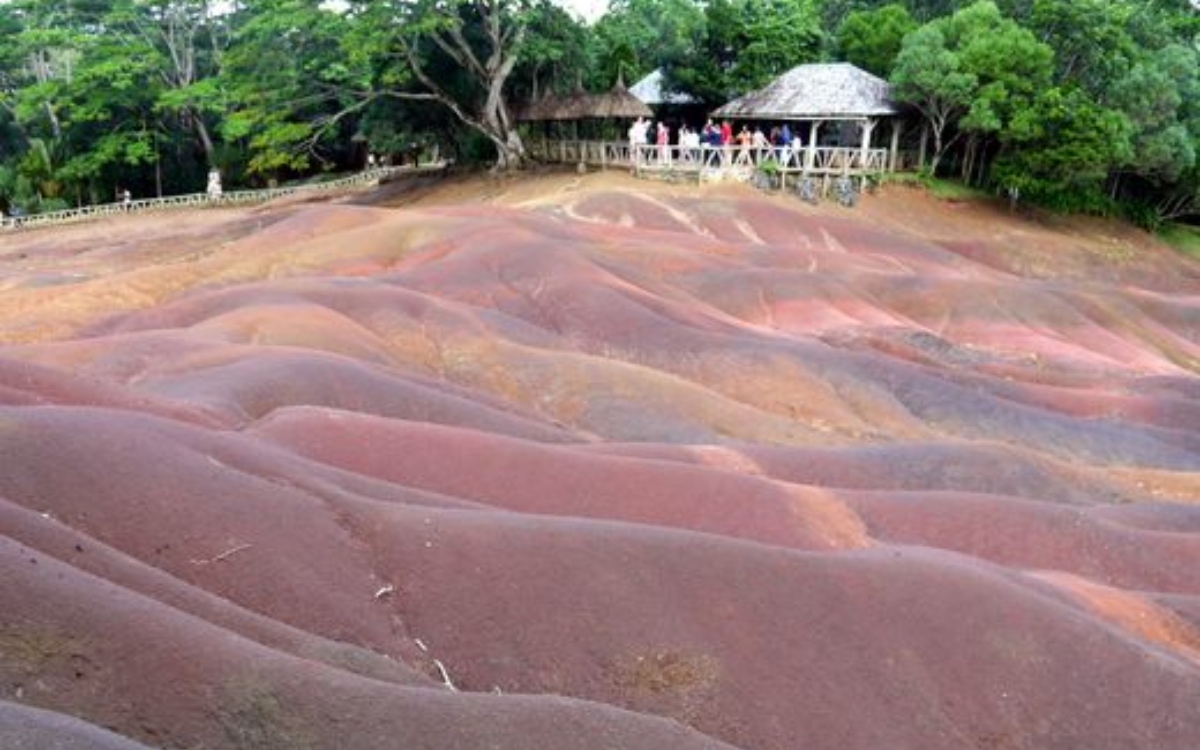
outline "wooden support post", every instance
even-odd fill
[[[862,133],[859,168],[865,173],[867,169],[870,144],[873,131],[876,125],[876,120],[868,119],[863,121],[861,125]]]
[[[809,142],[805,156],[805,165],[804,170],[805,174],[811,172],[815,164],[818,135],[821,122],[814,120],[810,129],[810,137]]]
[[[903,126],[903,122],[898,118],[894,118],[891,122],[891,138],[888,163],[886,172],[894,172],[897,170],[898,158],[898,148],[900,136]]]

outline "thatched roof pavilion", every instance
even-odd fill
[[[635,119],[639,117],[651,117],[653,113],[650,107],[627,91],[623,82],[619,82],[607,93],[596,94],[580,91],[567,95],[551,95],[529,105],[517,114],[517,119],[524,122],[623,119]]]
[[[783,74],[763,88],[740,97],[715,110],[715,117],[765,120],[858,120],[898,114],[898,110],[890,100],[890,87],[887,82],[848,63],[800,65]]]
[[[621,80],[608,92],[590,96],[584,101],[578,104],[578,116],[584,119],[636,119],[640,117],[651,117],[653,113],[649,106],[628,91]]]
[[[890,85],[884,80],[848,63],[800,65],[783,74],[766,86],[727,103],[711,113],[717,118],[804,122],[808,123],[807,147],[810,151],[809,162],[813,159],[811,152],[816,149],[822,123],[837,123],[839,132],[857,128],[863,154],[870,146],[873,132],[880,118],[892,118],[889,169],[894,169],[897,160],[900,120],[894,117],[901,113],[890,98]]]

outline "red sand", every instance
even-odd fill
[[[78,228],[0,235],[0,746],[83,748],[644,748],[1193,750],[1200,742],[1200,268],[1133,230],[1106,223],[1022,219],[986,206],[945,205],[904,189],[866,197],[857,210],[818,208],[733,187],[669,188],[607,174],[452,183],[400,207],[304,204],[110,220]]]

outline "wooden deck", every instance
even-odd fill
[[[808,147],[787,148],[699,147],[640,145],[635,147],[623,142],[545,140],[528,143],[530,154],[542,161],[610,168],[630,169],[637,175],[647,177],[663,176],[693,178],[700,182],[725,180],[750,181],[756,173],[775,175],[782,190],[804,179],[814,179],[826,187],[833,178],[865,179],[891,171],[889,150],[884,148]]]

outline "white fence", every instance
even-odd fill
[[[392,176],[442,171],[447,163],[439,162],[416,166],[377,167],[349,176],[329,181],[258,190],[229,191],[216,198],[204,193],[199,193],[88,206],[60,211],[17,217],[5,217],[0,223],[3,228],[28,228],[75,223],[135,212],[149,212],[185,208],[226,206],[261,203],[285,196],[303,193],[331,192],[376,183]]]
[[[544,161],[607,167],[628,167],[638,174],[668,173],[694,175],[701,181],[728,179],[749,180],[756,172],[777,175],[783,189],[800,178],[865,177],[886,172],[889,166],[889,150],[884,148],[838,147],[769,147],[759,148],[735,146],[716,147],[712,146],[687,147],[676,145],[632,145],[620,142],[564,141],[534,141],[529,144],[530,154]]]

